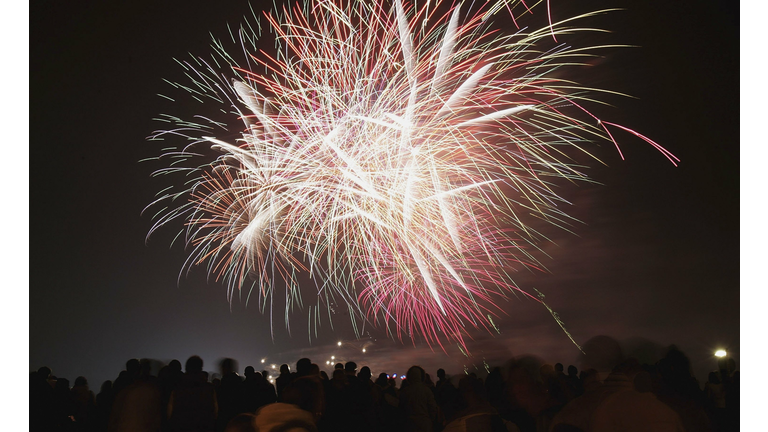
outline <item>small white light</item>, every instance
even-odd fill
[[[274,364],[272,364],[271,367],[272,369],[276,369],[276,365]]]
[[[717,350],[714,355],[717,357],[721,358],[726,356],[727,354],[725,350],[719,349],[721,350]]]
[[[363,347],[362,352],[365,353],[366,351],[365,347],[364,349]]]
[[[330,361],[326,361],[326,365],[329,365],[330,363]]]
[[[261,359],[261,362],[262,364],[265,363],[265,359]]]
[[[335,356],[331,356],[331,360],[334,360],[335,358]]]
[[[337,344],[338,346],[342,346],[342,342],[340,340]]]

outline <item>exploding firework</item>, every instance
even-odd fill
[[[506,33],[491,25],[498,12],[508,10],[514,18],[530,10],[524,2],[502,2],[475,10],[439,2],[420,5],[358,1],[314,1],[262,17],[276,42],[274,49],[260,45],[264,38],[248,24],[232,35],[245,53],[240,63],[216,41],[211,59],[196,57],[181,63],[192,83],[173,84],[209,107],[216,103],[230,120],[220,121],[202,114],[190,121],[167,115],[160,119],[174,125],[151,136],[154,140],[180,136],[187,141],[181,148],[168,148],[160,158],[174,161],[156,175],[182,173],[187,180],[160,193],[153,205],[161,207],[150,233],[174,220],[185,220],[183,234],[190,253],[185,267],[206,264],[210,275],[226,283],[230,292],[256,293],[265,307],[276,297],[284,297],[286,326],[291,308],[309,297],[317,303],[307,305],[311,325],[323,311],[346,307],[356,328],[359,321],[385,326],[394,337],[421,335],[430,344],[452,339],[463,345],[469,328],[494,329],[493,317],[504,312],[497,300],[516,293],[541,301],[516,285],[510,274],[522,268],[541,269],[535,246],[546,239],[530,222],[539,219],[564,228],[573,220],[560,208],[568,203],[557,191],[558,181],[590,181],[578,160],[593,157],[587,148],[600,140],[615,143],[608,127],[629,131],[659,149],[674,164],[675,157],[649,139],[627,128],[598,119],[586,107],[595,93],[562,78],[564,70],[580,61],[586,50],[561,43],[567,35],[592,30],[573,27],[586,14],[533,31],[516,28]]]

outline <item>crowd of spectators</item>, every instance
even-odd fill
[[[437,382],[421,366],[412,365],[398,387],[396,377],[381,373],[374,379],[368,366],[358,369],[356,362],[337,363],[330,377],[308,358],[299,359],[293,372],[283,363],[273,385],[267,371],[259,372],[249,365],[240,376],[234,359],[219,361],[220,374],[214,378],[204,370],[203,360],[195,355],[186,360],[184,371],[179,360],[170,361],[154,377],[149,360],[130,359],[114,381],[104,382],[95,395],[85,377],[77,377],[71,387],[67,379],[54,376],[46,366],[30,373],[30,431],[136,432],[177,432],[394,431],[455,432],[460,431],[581,432],[646,431],[722,432],[739,430],[739,374],[733,361],[722,361],[703,386],[692,376],[689,359],[674,346],[669,348],[665,357],[653,365],[641,364],[634,358],[624,359],[605,373],[592,368],[579,372],[575,366],[552,365],[530,355],[516,358],[480,377],[472,372],[451,378],[442,369],[436,370]]]

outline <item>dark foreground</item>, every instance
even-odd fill
[[[278,377],[271,379],[267,371],[258,372],[249,365],[240,377],[235,360],[225,359],[220,362],[220,376],[210,380],[199,356],[189,357],[182,372],[181,362],[173,360],[154,376],[149,361],[129,360],[114,382],[106,380],[96,396],[84,377],[78,377],[71,388],[68,379],[55,377],[47,366],[30,374],[30,431],[146,432],[425,431],[611,432],[616,431],[739,431],[739,375],[733,360],[720,361],[703,387],[691,374],[689,358],[672,346],[664,358],[652,366],[633,359],[614,359],[612,368],[577,371],[575,366],[550,365],[534,357],[517,357],[480,378],[474,374],[448,377],[442,369],[436,370],[437,382],[419,366],[412,366],[404,380],[382,374],[372,378],[369,367],[358,368],[354,362],[338,363],[330,377],[308,358],[298,360],[294,373],[284,364]]]

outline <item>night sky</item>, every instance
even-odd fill
[[[167,183],[149,176],[159,166],[138,161],[159,155],[163,145],[145,139],[161,125],[151,119],[161,113],[175,114],[174,105],[156,95],[170,92],[164,80],[186,80],[175,58],[209,54],[210,34],[227,38],[227,22],[235,28],[250,11],[247,1],[211,2],[177,0],[117,2],[35,2],[30,5],[29,302],[29,369],[46,365],[71,381],[85,375],[95,390],[105,379],[115,379],[128,358],[151,358],[166,362],[199,354],[211,372],[221,357],[235,357],[240,366],[294,362],[305,355],[322,366],[331,355],[371,366],[373,372],[403,372],[416,362],[432,373],[441,366],[453,374],[522,354],[535,354],[550,362],[579,365],[579,353],[545,308],[530,300],[512,298],[503,308],[510,314],[497,322],[502,334],[473,333],[469,359],[452,346],[444,352],[410,340],[391,341],[383,330],[368,325],[359,340],[343,315],[310,342],[303,313],[298,311],[289,336],[280,315],[271,324],[254,303],[228,302],[224,285],[208,280],[202,267],[178,279],[186,255],[182,246],[168,247],[180,225],[165,229],[145,243],[152,218],[140,212]],[[601,41],[637,46],[607,51],[586,77],[593,84],[637,97],[609,99],[616,107],[598,109],[605,119],[633,128],[663,145],[682,160],[676,168],[655,150],[630,134],[615,132],[627,160],[622,161],[611,145],[602,145],[598,153],[609,167],[592,167],[590,174],[604,185],[578,185],[562,192],[574,202],[568,212],[586,223],[574,227],[577,236],[554,228],[548,231],[555,244],[541,245],[552,258],[540,257],[551,273],[522,273],[515,279],[523,289],[541,291],[579,344],[604,334],[624,343],[662,348],[674,343],[687,353],[700,380],[714,367],[713,350],[723,347],[740,361],[739,186],[739,19],[736,1],[580,1],[581,11],[562,1],[552,1],[554,18],[606,7],[625,7],[592,23],[613,32]]]

